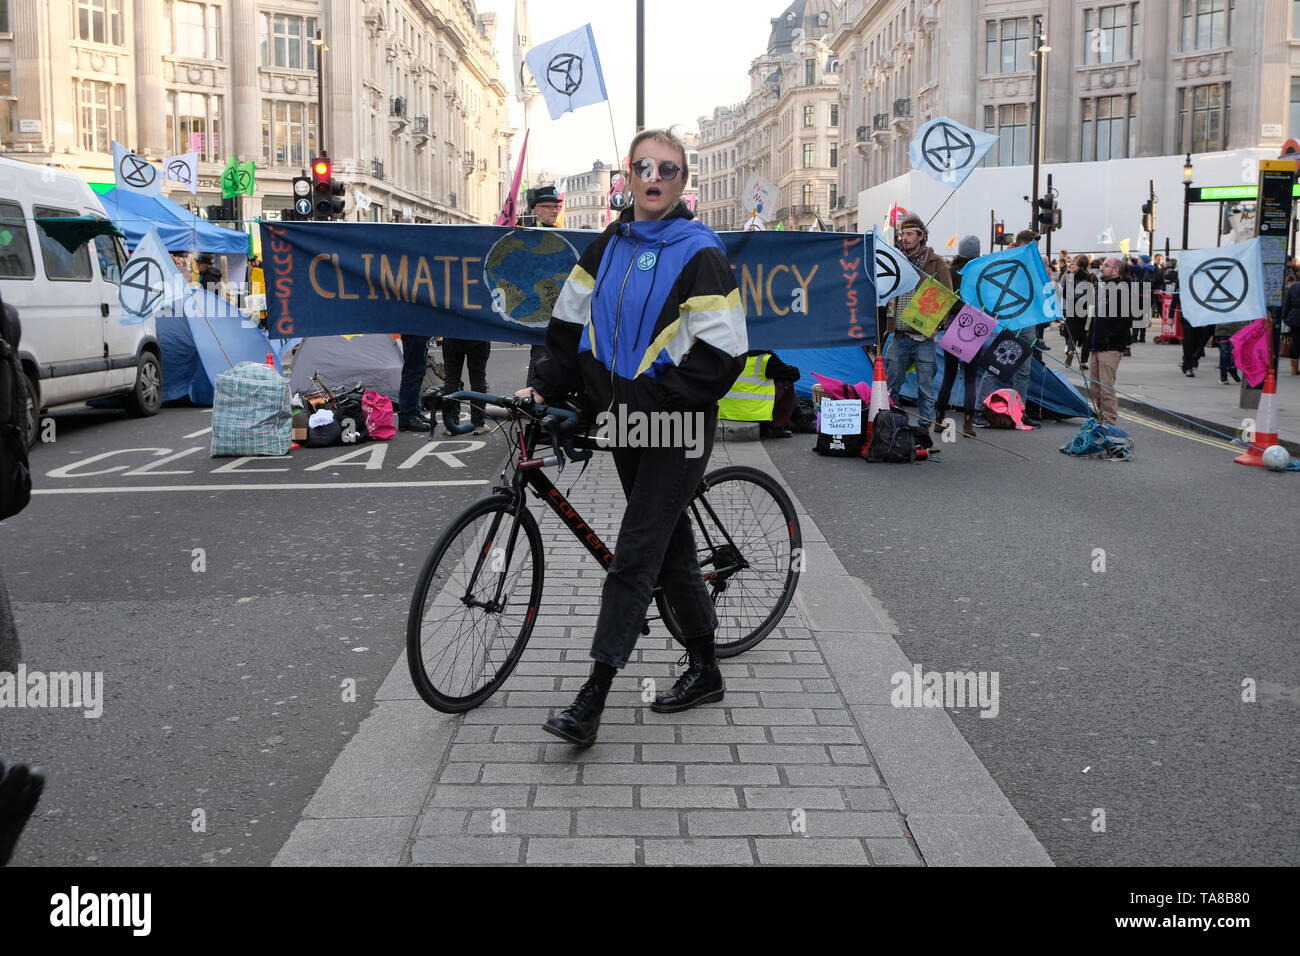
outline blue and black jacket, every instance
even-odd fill
[[[573,393],[585,397],[584,406],[593,414],[619,404],[631,411],[703,411],[715,406],[743,369],[748,340],[739,293],[720,238],[681,204],[664,219],[637,222],[629,208],[586,249],[565,283],[554,307],[547,335],[548,357],[537,362],[530,385],[550,401]]]

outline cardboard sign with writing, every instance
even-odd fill
[[[900,316],[899,320],[927,337],[931,337],[954,303],[958,301],[958,296],[931,277],[926,277],[920,284]]]
[[[963,362],[969,363],[975,359],[996,327],[996,320],[973,306],[963,303],[961,308],[954,317],[948,328],[938,342],[940,347]]]
[[[856,399],[844,400],[835,400],[823,399],[818,406],[819,414],[819,430],[821,434],[836,435],[856,435],[862,431],[862,402]]]

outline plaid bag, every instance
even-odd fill
[[[277,456],[286,454],[290,451],[292,420],[289,383],[273,368],[255,363],[245,362],[217,376],[212,417],[211,457]]]

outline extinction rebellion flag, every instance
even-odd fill
[[[1048,276],[1038,248],[1035,243],[978,257],[964,266],[960,292],[963,301],[998,319],[1004,327],[1013,331],[1059,319],[1061,315],[1055,289]]]
[[[529,71],[536,80],[546,102],[551,120],[559,119],[564,113],[607,100],[607,93],[591,26],[588,24],[551,41],[537,45],[526,54],[525,61]]]
[[[924,124],[910,144],[909,155],[912,168],[922,171],[935,180],[949,184],[955,189],[961,186],[1000,137],[980,132],[942,116]]]
[[[1183,318],[1192,326],[1204,326],[1230,322],[1251,321],[1267,316],[1265,300],[1260,241],[1258,237],[1243,243],[1186,253],[1179,257],[1180,297]]]

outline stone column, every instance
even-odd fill
[[[978,15],[978,3],[951,3],[942,5],[935,36],[936,50],[940,52],[939,89],[947,100],[937,99],[935,106],[936,115],[945,115],[974,129],[983,129],[983,117],[979,113],[979,84],[976,78],[982,73],[983,34],[980,29],[981,21]]]
[[[227,46],[231,94],[227,97],[223,131],[222,162],[228,160],[231,153],[237,153],[242,161],[261,161],[261,100],[258,71],[258,31],[256,0],[230,0],[230,41]]]
[[[1233,53],[1230,63],[1232,76],[1230,125],[1228,148],[1239,148],[1265,145],[1261,132],[1262,124],[1282,125],[1282,137],[1268,137],[1266,145],[1278,147],[1287,137],[1291,69],[1288,50],[1289,4],[1269,3],[1255,5],[1238,3],[1232,31]]]
[[[134,64],[136,91],[136,104],[133,141],[135,148],[147,157],[161,157],[171,152],[176,144],[165,141],[165,101],[162,70],[165,26],[162,16],[162,4],[153,0],[134,0],[132,11],[134,23],[127,26],[134,41]]]
[[[355,69],[358,54],[357,45],[366,41],[366,27],[361,23],[362,5],[358,0],[322,0],[322,29],[329,49],[325,63],[326,134],[329,141],[326,145],[335,161],[355,166],[358,160],[358,141],[356,111],[359,87]]]
[[[1170,57],[1177,47],[1170,45],[1175,29],[1180,29],[1180,15],[1171,4],[1143,4],[1141,14],[1143,18],[1136,106],[1137,116],[1136,156],[1172,155],[1177,149],[1179,135],[1175,94],[1172,83],[1173,71]]]
[[[79,152],[80,141],[76,135],[57,135],[57,121],[71,118],[75,131],[77,114],[72,92],[70,44],[73,40],[67,4],[41,5],[33,3],[10,4],[10,13],[14,55],[14,94],[18,99],[14,106],[15,142],[45,154],[52,153],[56,148],[69,147]],[[42,126],[39,133],[21,133],[21,120],[38,120]]]
[[[1045,20],[1045,31],[1052,50],[1047,55],[1042,110],[1044,126],[1044,163],[1068,162],[1078,157],[1070,154],[1074,128],[1078,122],[1080,109],[1076,89],[1076,63],[1080,46],[1075,25],[1076,12],[1070,0],[1051,0]],[[1045,191],[1045,173],[1041,191]]]

